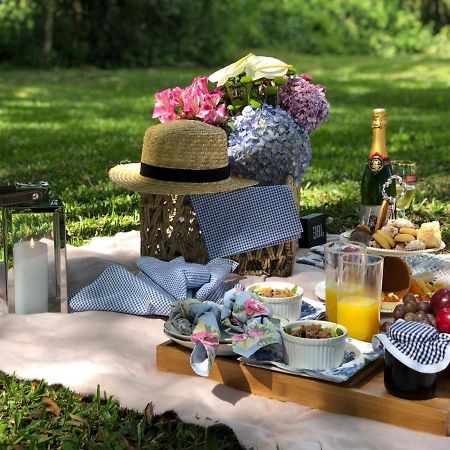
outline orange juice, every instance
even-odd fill
[[[350,295],[340,299],[337,306],[337,322],[345,326],[348,330],[348,335],[355,339],[370,342],[374,334],[378,333],[379,329],[380,303],[379,299],[372,298],[367,296],[359,295]]]
[[[330,287],[326,287],[326,293],[325,298],[326,310],[328,321],[335,322],[337,322],[337,286],[332,286]]]

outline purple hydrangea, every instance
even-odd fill
[[[298,186],[302,178],[305,170],[309,166],[311,159],[311,145],[309,135],[305,130],[298,126],[289,113],[280,107],[275,107],[265,104],[260,108],[256,109],[250,106],[246,106],[240,115],[233,118],[235,129],[229,136],[228,145],[228,151],[233,175],[249,178],[256,180],[261,184],[266,185],[284,184],[287,176],[291,175]]]
[[[308,132],[315,130],[323,121],[327,119],[329,112],[329,104],[325,95],[325,90],[323,86],[311,83],[311,77],[307,75],[290,77],[287,84],[281,87],[280,94],[280,98],[282,107],[289,112],[297,123],[299,125]]]

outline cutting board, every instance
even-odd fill
[[[239,390],[266,397],[293,402],[316,409],[366,418],[434,434],[450,436],[450,377],[439,377],[435,399],[416,401],[402,399],[392,396],[386,392],[383,379],[383,360],[380,359],[368,365],[345,383],[334,383],[242,365],[235,357],[216,357],[209,378],[223,384]],[[168,341],[157,346],[156,351],[157,366],[158,370],[171,372],[179,374],[196,376],[190,365],[190,350]]]

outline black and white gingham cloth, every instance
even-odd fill
[[[399,319],[388,328],[387,334],[382,333],[374,336],[372,344],[375,349],[382,349],[383,347],[397,359],[410,368],[423,373],[435,373],[445,369],[450,364],[450,334],[440,333],[432,326],[427,324]]]
[[[297,239],[301,236],[302,228],[298,211],[289,187],[284,185],[278,186],[262,186],[221,193],[191,196],[193,206],[200,229],[202,233],[209,258],[224,257]]]
[[[169,315],[171,305],[177,301],[189,297],[202,301],[207,300],[218,303],[222,300],[224,292],[231,287],[224,282],[224,278],[236,268],[238,264],[234,261],[217,258],[204,265],[187,263],[182,256],[169,262],[165,262],[149,257],[142,257],[137,260],[138,267],[142,270],[136,276],[121,266],[115,265],[108,267],[94,282],[72,295],[69,301],[71,311],[101,310],[141,315]]]

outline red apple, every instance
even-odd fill
[[[450,335],[450,307],[446,307],[444,308],[439,310],[436,315],[436,323],[438,331],[442,333],[449,333]]]
[[[439,310],[450,306],[450,289],[448,288],[441,288],[435,292],[431,298],[431,306],[435,315],[436,315]]]

